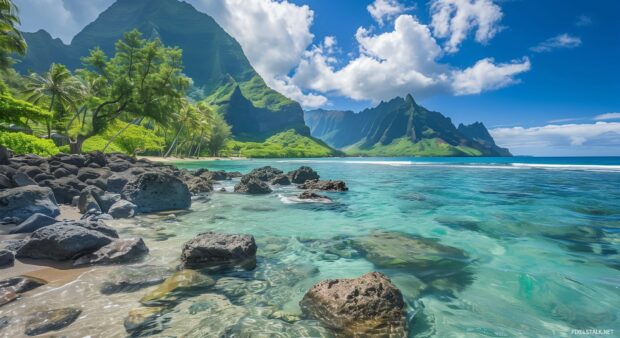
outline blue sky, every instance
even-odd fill
[[[346,109],[357,111],[376,104],[381,100],[411,92],[418,102],[451,117],[455,123],[483,121],[501,145],[509,146],[516,154],[553,155],[620,155],[620,23],[617,19],[620,2],[612,0],[583,1],[469,0],[433,0],[429,1],[393,0],[288,0],[187,0],[196,8],[213,16],[222,27],[240,42],[249,59],[270,86],[301,103],[307,108]],[[114,0],[15,0],[21,10],[24,31],[32,31],[43,28],[66,42]]]

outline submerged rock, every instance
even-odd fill
[[[58,221],[54,218],[50,217],[40,213],[36,213],[31,216],[10,232],[11,234],[24,233],[30,233],[35,231],[43,227],[51,225]]]
[[[197,177],[191,176],[185,181],[188,186],[190,192],[194,194],[213,192],[213,182],[209,179],[202,176]]]
[[[328,181],[320,180],[308,180],[310,181],[305,181],[305,183],[298,186],[301,189],[310,189],[317,190],[332,191],[336,191],[340,192],[349,191],[344,181],[338,181],[326,180]]]
[[[138,307],[140,308],[135,308],[129,311],[128,315],[124,321],[124,326],[127,332],[140,335],[151,335],[163,331],[164,327],[160,321],[158,321],[165,309],[164,307]]]
[[[174,274],[168,278],[154,290],[150,292],[141,298],[140,302],[147,306],[152,306],[165,305],[176,302],[183,296],[183,292],[189,291],[194,288],[204,288],[213,286],[215,282],[213,279],[198,272],[197,271],[185,269]]]
[[[211,232],[204,232],[184,244],[181,257],[184,267],[193,268],[220,266],[226,267],[233,266],[241,266],[245,268],[254,268],[256,264],[256,254],[257,248],[254,237],[250,235],[236,234],[227,234]]]
[[[160,267],[147,265],[148,266],[133,267],[123,267],[113,273],[110,279],[104,282],[101,287],[100,292],[104,294],[124,293],[133,292],[144,288],[162,283],[170,272],[168,269]]]
[[[311,168],[307,166],[302,166],[296,170],[289,172],[288,175],[292,183],[298,184],[302,184],[309,180],[320,180],[320,175],[315,171]]]
[[[239,193],[254,194],[267,194],[273,192],[266,183],[256,177],[250,175],[246,175],[242,177],[240,182],[234,187],[234,191]]]
[[[405,320],[405,304],[401,293],[384,274],[372,272],[355,279],[344,279],[326,280],[314,285],[305,295],[300,303],[303,315],[308,318],[318,320],[327,327],[343,333],[348,336],[386,336],[406,337]]]
[[[74,259],[85,254],[91,253],[108,244],[113,240],[111,238],[98,231],[88,229],[80,226],[60,224],[56,224],[50,226],[44,227],[34,232],[27,241],[17,252],[16,257],[20,258],[49,259],[59,261]]]
[[[333,202],[332,199],[326,196],[320,195],[312,191],[305,191],[298,195],[298,199],[304,200],[308,200],[316,202],[327,203]]]
[[[142,238],[137,238],[135,239],[118,239],[90,254],[81,257],[74,262],[74,266],[94,264],[112,264],[127,263],[137,261],[143,258],[149,251]]]
[[[31,336],[39,335],[51,331],[59,330],[70,325],[78,318],[82,311],[76,308],[62,308],[46,311],[38,312],[31,316],[26,322],[25,334]]]
[[[171,175],[159,172],[145,173],[140,175],[134,180],[126,184],[122,191],[123,198],[133,203],[137,206],[137,212],[145,213],[172,210],[188,209],[191,205],[191,195],[187,185],[177,178]]]
[[[369,235],[352,239],[352,247],[356,249],[377,267],[384,269],[397,269],[414,275],[418,278],[427,283],[433,282],[433,285],[445,288],[460,288],[472,282],[472,274],[466,269],[470,261],[469,255],[461,249],[441,244],[434,240],[418,236],[394,232],[376,232]]]
[[[45,187],[33,186],[17,187],[0,191],[0,219],[9,218],[15,218],[21,222],[29,218],[32,214],[39,213],[52,217],[57,217],[60,213],[56,200],[51,189]]]
[[[32,290],[41,286],[47,284],[47,282],[41,279],[25,276],[19,276],[6,279],[0,281],[0,306],[10,302],[18,298],[19,294]]]

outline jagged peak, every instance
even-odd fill
[[[407,94],[405,99],[406,103],[412,106],[417,106],[417,104],[412,95],[411,94]]]

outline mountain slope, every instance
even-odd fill
[[[236,137],[258,140],[264,139],[272,135],[292,128],[302,135],[309,135],[309,131],[303,120],[303,111],[300,105],[269,88],[251,65],[238,42],[223,30],[209,15],[199,12],[189,4],[175,0],[118,0],[95,20],[76,35],[68,47],[58,40],[54,40],[45,32],[25,33],[25,38],[30,47],[22,62],[15,67],[24,74],[30,69],[39,72],[47,70],[52,62],[65,64],[72,69],[80,68],[80,58],[87,55],[90,49],[99,46],[109,55],[113,54],[115,44],[125,33],[138,28],[147,38],[158,37],[168,46],[177,46],[183,49],[183,60],[186,74],[194,80],[195,86],[200,88],[216,109],[224,114],[227,120],[233,127],[233,132]],[[234,92],[233,101],[227,101]],[[240,91],[231,90],[238,87]]]
[[[437,112],[430,111],[417,104],[410,94],[405,99],[398,97],[387,102],[381,102],[377,107],[364,110],[358,114],[348,111],[330,111],[320,110],[306,112],[305,119],[313,136],[322,139],[331,146],[345,150],[346,154],[377,156],[510,156],[509,151],[497,146],[483,124],[477,123],[470,126],[461,125],[458,130],[450,119]]]

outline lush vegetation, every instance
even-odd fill
[[[186,94],[192,80],[183,75],[182,52],[179,48],[165,47],[159,39],[144,39],[139,31],[135,30],[125,34],[123,39],[117,42],[114,55],[110,57],[98,48],[93,49],[88,56],[82,58],[82,67],[73,72],[62,64],[52,64],[48,71],[41,74],[33,73],[23,78],[8,66],[1,72],[0,93],[0,126],[2,130],[27,132],[3,137],[2,144],[9,147],[18,153],[29,150],[40,155],[60,150],[76,153],[86,151],[123,152],[133,155],[142,154],[172,156],[200,156],[219,155],[231,137],[230,128],[221,115],[214,111],[206,103],[189,100]],[[13,54],[21,50],[5,48],[0,37],[0,47]],[[25,141],[32,142],[32,149],[24,146]],[[0,0],[0,15],[3,8]]]
[[[277,134],[269,138],[264,142],[247,142],[231,141],[228,147],[228,152],[230,155],[256,158],[275,158],[298,157],[323,157],[341,155],[332,149],[321,141],[307,136],[300,135],[294,130],[289,130]]]
[[[384,156],[388,157],[397,156],[414,156],[418,157],[453,156],[457,157],[464,156],[482,156],[482,153],[476,149],[464,146],[453,146],[440,139],[435,138],[429,139],[424,139],[414,143],[408,137],[402,137],[395,140],[389,144],[385,145],[378,143],[369,148],[363,148],[358,145],[354,145],[345,149],[345,151],[348,155],[367,156]]]
[[[50,140],[42,139],[38,137],[19,132],[0,132],[0,144],[9,148],[16,154],[35,154],[41,156],[50,156],[59,152],[59,148]]]

